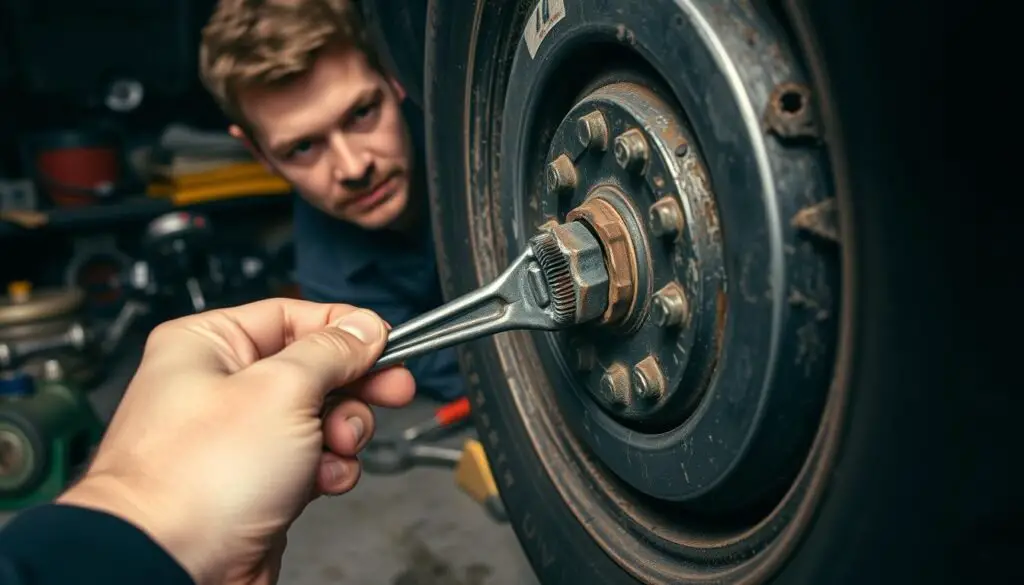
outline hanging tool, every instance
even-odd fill
[[[528,246],[497,279],[487,285],[393,329],[389,335],[387,347],[373,369],[379,369],[397,364],[413,357],[485,336],[511,330],[558,330],[584,323],[600,317],[607,307],[609,276],[600,242],[582,222],[573,221],[543,230],[531,239]]]

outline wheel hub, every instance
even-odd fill
[[[801,65],[771,9],[736,0],[653,0],[642,4],[598,1],[501,3],[478,0],[465,17],[469,52],[459,86],[434,100],[432,150],[440,162],[437,194],[457,185],[463,195],[442,210],[469,226],[468,249],[459,240],[446,250],[471,261],[473,272],[448,272],[453,281],[487,282],[543,225],[573,218],[588,224],[603,243],[615,289],[613,305],[592,325],[561,333],[521,333],[498,337],[466,353],[467,371],[503,386],[500,393],[480,385],[477,395],[483,428],[506,425],[532,445],[521,457],[538,463],[582,529],[629,574],[644,583],[706,583],[760,578],[776,570],[810,518],[832,455],[825,438],[842,424],[841,411],[825,406],[845,389],[830,384],[837,323],[838,265],[834,247],[808,234],[807,210],[826,207],[833,189],[826,153],[817,134],[815,99]],[[513,464],[495,456],[495,471],[513,495],[525,491]],[[498,454],[509,450],[505,435],[484,433]]]
[[[694,347],[712,347],[721,325],[715,303],[725,284],[717,229],[718,220],[702,160],[690,145],[693,135],[676,109],[652,90],[637,83],[616,81],[600,86],[579,100],[555,130],[549,151],[547,193],[541,208],[550,216],[585,222],[603,244],[611,282],[609,306],[600,324],[568,333],[567,346],[582,359],[573,364],[576,379],[597,403],[616,418],[628,424],[654,428],[681,424],[703,392],[699,386],[683,383],[688,378],[701,378],[713,365],[714,355]]]
[[[827,254],[808,242],[792,218],[828,197],[827,171],[813,143],[813,103],[805,90],[798,109],[781,97],[804,87],[782,40],[767,21],[738,19],[743,5],[703,2],[679,4],[659,1],[656,8],[669,16],[659,25],[591,3],[579,14],[568,12],[535,54],[520,52],[511,63],[503,96],[501,120],[490,127],[502,137],[487,143],[492,152],[472,160],[500,161],[500,218],[507,249],[519,249],[524,239],[548,222],[585,221],[604,244],[615,300],[599,322],[567,332],[535,335],[536,366],[547,373],[561,424],[554,426],[564,441],[577,441],[623,489],[637,497],[682,503],[699,514],[731,519],[770,504],[793,477],[820,418],[830,365],[825,359],[833,338],[832,273]],[[755,35],[737,24],[757,22]],[[494,169],[480,168],[476,176],[493,176]],[[755,69],[739,64],[765,61]]]

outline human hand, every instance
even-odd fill
[[[356,455],[373,433],[374,419],[367,404],[398,408],[408,403],[415,392],[410,372],[400,366],[366,375],[386,344],[386,324],[372,312],[342,305],[327,305],[288,299],[276,299],[195,315],[161,324],[149,335],[140,364],[83,479],[59,498],[58,503],[84,506],[114,514],[138,526],[176,558],[198,583],[274,583],[277,579],[287,529],[308,503],[321,494],[340,494],[352,488],[361,474]],[[328,391],[344,387],[340,398],[324,401]]]

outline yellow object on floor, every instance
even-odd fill
[[[485,453],[480,441],[470,439],[464,444],[462,456],[456,468],[456,483],[459,488],[480,504],[487,504],[489,499],[498,497],[498,490]]]

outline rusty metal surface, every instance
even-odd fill
[[[608,271],[609,264],[605,260],[605,247],[598,236],[599,247],[593,245],[594,240],[592,234],[571,229],[565,223],[552,230],[561,255],[568,263],[573,292],[576,301],[575,323],[586,323],[608,314],[611,276]]]
[[[816,118],[810,90],[806,85],[792,82],[787,82],[777,85],[769,98],[764,115],[764,122],[766,129],[774,133],[781,138],[819,138],[819,125]]]
[[[830,241],[837,242],[841,241],[839,222],[838,204],[833,197],[799,210],[793,217],[791,221],[793,226]]]
[[[605,196],[615,188],[608,186],[597,188],[580,206],[567,213],[566,221],[581,221],[587,224],[597,237],[603,248],[609,277],[607,308],[602,317],[603,322],[611,324],[618,323],[628,318],[635,308],[637,300],[637,279],[638,273],[636,252],[622,217]]]

